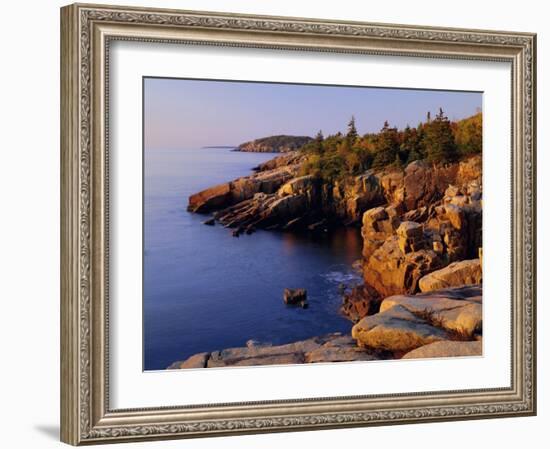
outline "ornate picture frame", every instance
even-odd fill
[[[61,8],[61,440],[72,445],[99,443],[333,428],[534,415],[536,411],[536,132],[536,35],[527,33],[442,28],[230,14],[77,4]],[[111,409],[109,402],[109,220],[108,85],[110,44],[117,40],[214,45],[224,47],[277,49],[509,62],[512,68],[512,106],[511,129],[512,165],[512,324],[511,387],[492,389],[266,401],[185,407],[166,407],[124,410]]]

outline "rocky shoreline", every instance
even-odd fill
[[[250,342],[244,347],[199,354],[173,364],[169,368],[187,368],[388,359],[482,355],[482,211],[481,155],[471,156],[453,163],[433,164],[418,159],[404,167],[388,167],[330,183],[311,175],[301,175],[303,156],[299,151],[291,151],[260,165],[254,174],[198,192],[189,198],[188,211],[211,215],[205,223],[224,225],[236,236],[253,233],[257,229],[321,232],[336,226],[360,226],[363,240],[362,265],[364,283],[347,290],[343,297],[342,313],[354,323],[351,335],[330,334],[280,346]]]
[[[470,356],[482,356],[482,307],[481,284],[434,291],[427,294],[393,296],[381,301],[379,313],[367,315],[355,324],[350,335],[335,333],[281,345],[251,341],[244,346],[196,354],[184,360],[175,362],[166,369],[205,368],[214,368],[234,366],[278,365],[293,364],[364,361],[410,358]]]

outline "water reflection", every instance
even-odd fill
[[[319,233],[299,232],[282,232],[282,238],[285,254],[291,256],[305,244],[311,244],[325,247],[330,251],[334,253],[339,254],[351,265],[357,260],[362,250],[362,240],[359,227],[342,227],[326,232]]]
[[[174,361],[183,359],[196,353],[244,345],[250,339],[281,344],[337,331],[348,332],[352,324],[338,313],[341,300],[338,284],[357,278],[358,274],[353,271],[352,264],[361,255],[361,240],[358,228],[343,228],[329,233],[317,235],[262,231],[236,239],[223,226],[203,226],[204,216],[189,213],[184,209],[188,196],[206,187],[249,174],[250,168],[272,157],[268,154],[231,152],[224,149],[196,150],[146,152],[145,165],[144,232],[145,251],[144,264],[144,369],[163,369]],[[282,299],[283,290],[288,287],[307,288],[310,307],[305,309],[284,306]]]

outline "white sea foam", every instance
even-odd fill
[[[332,283],[339,284],[346,284],[352,282],[356,282],[361,280],[360,274],[353,272],[334,271],[330,271],[322,276],[327,280]]]

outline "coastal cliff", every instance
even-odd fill
[[[338,226],[360,226],[363,245],[361,261],[362,284],[345,286],[340,312],[354,324],[350,335],[327,336],[283,346],[253,345],[194,356],[173,364],[171,368],[297,363],[405,358],[481,355],[482,323],[482,161],[477,133],[470,132],[471,137],[459,130],[473,122],[481,127],[481,114],[451,125],[441,112],[435,120],[417,128],[424,137],[411,145],[414,132],[406,129],[400,135],[386,124],[378,135],[358,138],[352,118],[346,137],[340,134],[324,139],[321,134],[297,151],[290,151],[257,167],[255,173],[199,192],[189,197],[188,211],[212,214],[208,224],[218,223],[232,230],[233,235],[250,234],[259,229],[305,232],[327,232]],[[404,154],[402,148],[405,143],[410,146]],[[370,142],[375,142],[375,152],[370,149]]]
[[[254,174],[209,188],[190,196],[188,202],[188,210],[197,213],[213,213],[214,219],[227,227],[242,231],[259,228],[280,229],[315,229],[323,221],[323,226],[362,225],[362,231],[365,242],[365,257],[378,248],[393,233],[396,237],[399,224],[404,221],[425,223],[426,234],[434,239],[438,222],[448,221],[451,226],[448,230],[438,229],[440,236],[448,241],[441,240],[443,246],[450,246],[451,259],[474,253],[466,249],[452,230],[462,231],[463,237],[474,237],[475,218],[481,215],[481,156],[473,156],[452,164],[431,165],[423,161],[416,161],[403,168],[371,169],[362,174],[344,179],[328,182],[313,175],[301,175],[300,171],[305,157],[299,152],[291,152],[275,158],[259,166]],[[468,229],[463,229],[461,220],[467,220],[464,224]],[[427,246],[433,247],[433,242]]]
[[[465,355],[481,355],[482,303],[481,233],[482,215],[481,156],[475,155],[451,164],[430,164],[424,161],[415,161],[405,167],[370,170],[358,176],[342,181],[326,183],[310,175],[300,176],[300,168],[305,158],[298,152],[292,152],[263,163],[254,174],[200,192],[189,197],[189,211],[213,214],[214,220],[238,233],[249,233],[258,228],[317,232],[335,226],[349,225],[360,226],[363,239],[363,256],[361,261],[364,283],[347,289],[343,297],[342,314],[355,323],[350,336],[316,337],[312,340],[281,346],[255,345],[194,356],[190,359],[173,363],[172,368],[299,363]]]

